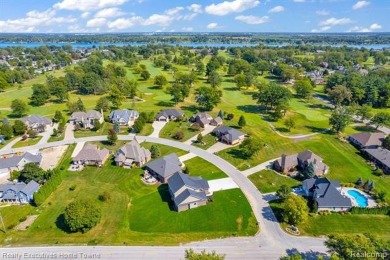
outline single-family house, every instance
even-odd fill
[[[158,121],[163,121],[167,122],[171,120],[174,121],[178,120],[183,117],[184,113],[176,109],[166,109],[161,111],[155,116],[155,120]]]
[[[26,204],[32,202],[34,193],[38,191],[39,189],[39,184],[32,180],[27,184],[23,182],[19,182],[17,183],[11,182],[3,184],[0,185],[0,201],[4,202],[13,203]]]
[[[198,123],[203,129],[207,124],[208,126],[213,119],[213,117],[207,113],[203,112],[199,112],[197,113],[191,117],[190,121],[196,123]]]
[[[215,118],[211,120],[209,124],[213,126],[221,126],[223,124],[223,120],[222,118],[218,116],[218,117]]]
[[[366,148],[368,149],[363,149],[363,151],[378,167],[382,168],[383,171],[387,173],[390,173],[390,151],[386,149],[382,148]]]
[[[40,154],[34,154],[27,152],[21,155],[14,155],[11,157],[0,158],[0,178],[4,178],[5,177],[9,178],[10,173],[13,171],[21,171],[27,163],[34,163],[38,165],[40,165],[40,164],[42,160],[42,155]]]
[[[116,123],[120,125],[125,125],[129,126],[133,125],[136,119],[138,119],[139,115],[139,113],[138,112],[134,110],[129,110],[126,109],[122,110],[115,110],[110,113],[109,117],[111,122],[115,124]]]
[[[75,125],[79,125],[81,127],[86,128],[90,128],[90,129],[94,128],[95,119],[96,121],[97,119],[100,123],[104,123],[103,113],[95,110],[90,110],[86,112],[76,112],[72,113],[71,118],[70,116],[69,122],[71,122]]]
[[[28,127],[26,128],[31,129],[35,131],[36,132],[42,132],[46,131],[47,128],[52,125],[52,120],[48,119],[48,118],[37,115],[31,115],[31,116],[23,118],[20,120]]]
[[[115,161],[117,166],[126,167],[131,167],[134,163],[137,167],[141,167],[149,161],[150,161],[151,157],[151,153],[148,149],[142,148],[135,137],[131,142],[127,143],[119,149],[115,156]]]
[[[167,183],[168,179],[174,174],[178,172],[181,172],[183,165],[175,153],[173,153],[152,161],[147,164],[146,165],[146,170],[152,175],[159,181],[162,183]]]
[[[243,141],[245,137],[245,134],[242,132],[238,130],[228,126],[222,126],[218,127],[213,130],[213,134],[222,142],[232,145],[238,144],[239,143]]]
[[[360,149],[377,148],[381,146],[385,138],[384,134],[380,132],[376,133],[370,133],[366,132],[368,133],[359,133],[348,136],[348,140],[354,145],[358,148]]]
[[[297,154],[289,155],[283,154],[280,158],[274,161],[273,165],[274,169],[280,172],[286,173],[296,168],[298,168],[303,171],[308,167],[311,162],[315,168],[316,175],[320,175],[325,174],[328,170],[327,165],[322,162],[322,158],[310,151],[311,150],[306,150]]]
[[[314,199],[317,205],[319,211],[325,210],[334,211],[346,211],[352,208],[352,202],[350,198],[342,194],[340,185],[338,181],[332,181],[325,178],[319,178],[315,177],[315,178],[306,179],[302,184],[302,188],[306,196]]]
[[[175,210],[179,212],[205,205],[206,205],[207,201],[207,197],[210,195],[208,182],[200,177],[192,177],[185,174],[181,172],[176,172],[172,177],[168,179],[168,187],[171,198],[174,204]]]
[[[76,156],[72,158],[73,163],[77,165],[95,165],[99,167],[101,167],[106,161],[109,158],[110,152],[109,150],[105,148],[103,149],[99,149],[96,145],[90,144],[86,144]]]

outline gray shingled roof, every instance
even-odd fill
[[[103,116],[102,115],[99,111],[93,110],[89,110],[88,112],[87,110],[86,117],[88,118],[99,119]]]
[[[131,119],[129,118],[137,118],[139,117],[139,113],[138,112],[134,110],[129,110],[126,109],[122,110],[115,110],[110,113],[110,116],[109,116],[112,121],[115,122],[122,120],[122,121],[127,122]]]
[[[20,120],[24,123],[28,122],[28,124],[35,124],[48,125],[52,123],[52,120],[48,119],[48,118],[37,115],[31,115],[31,116],[23,118]]]
[[[192,196],[200,200],[207,200],[207,196],[206,196],[205,192],[197,192],[190,189],[186,189],[176,197],[174,199],[174,204],[178,206],[182,204],[187,198]]]
[[[39,184],[32,180],[27,184],[23,183],[25,182],[20,182],[16,183],[10,182],[3,184],[0,185],[0,192],[6,192],[11,190],[15,192],[9,192],[3,195],[2,198],[3,199],[13,200],[18,199],[18,193],[21,192],[30,197],[37,191],[39,190]]]
[[[390,151],[386,149],[380,148],[371,148],[363,150],[366,152],[379,161],[384,165],[390,168]]]
[[[171,175],[177,172],[181,171],[182,165],[182,164],[179,159],[175,153],[173,153],[163,157],[150,162],[145,167],[149,168],[156,173],[165,178],[166,177]]]
[[[30,162],[36,163],[40,163],[42,160],[42,155],[40,154],[34,155],[28,152],[27,152],[22,155],[14,155],[13,157],[7,158],[0,158],[0,167],[1,169],[5,169],[17,167],[17,166],[22,159],[25,159]]]
[[[238,130],[228,126],[222,126],[215,128],[213,131],[213,133],[215,133],[220,136],[222,135],[228,140],[232,142],[238,139],[242,136],[245,135],[244,133]]]
[[[379,132],[377,133],[359,133],[351,135],[348,137],[354,139],[364,146],[381,146],[383,141],[385,138],[384,134]]]
[[[177,118],[182,116],[183,114],[184,113],[176,109],[166,109],[161,111],[154,117],[157,118],[158,118],[162,116],[167,117],[172,117],[172,116]]]
[[[115,161],[123,161],[127,159],[131,159],[136,162],[141,162],[146,161],[146,158],[150,158],[151,154],[149,150],[142,147],[140,145],[136,139],[135,137],[131,142],[127,143],[119,149],[115,158]]]
[[[37,191],[39,190],[39,184],[36,182],[32,180],[25,186],[25,187],[20,190],[23,193],[30,197]]]
[[[179,190],[184,186],[188,187],[189,188],[197,190],[198,189],[209,189],[209,187],[208,182],[200,177],[192,177],[180,172],[178,172],[173,175],[168,181],[168,185],[172,192],[175,193]]]
[[[82,149],[73,159],[73,161],[101,161],[109,155],[109,150],[105,148],[101,150],[100,151],[96,145],[88,144],[82,148]]]
[[[84,112],[77,111],[79,112],[73,112],[71,115],[69,120],[82,121],[86,118],[86,113]]]

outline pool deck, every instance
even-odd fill
[[[377,203],[376,203],[374,198],[373,197],[358,189],[354,188],[343,187],[341,191],[343,195],[347,196],[347,197],[351,198],[352,204],[357,207],[358,206],[354,198],[350,195],[348,193],[349,190],[353,190],[360,193],[361,194],[367,199],[368,205],[369,208],[378,206],[377,205]]]

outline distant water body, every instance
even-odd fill
[[[42,42],[32,43],[0,42],[0,48],[14,47],[18,47],[33,48],[44,46],[55,46],[59,47],[69,45],[75,49],[96,47],[103,46],[116,46],[120,47],[125,46],[144,46],[148,44],[148,43],[92,43],[58,43]],[[194,47],[245,47],[256,46],[259,44],[247,43],[161,43],[161,44],[173,46]],[[327,44],[322,45],[320,44],[314,44],[320,46],[325,46],[340,47],[344,46],[356,48],[361,48],[363,47],[367,49],[378,49],[390,48],[390,44],[373,44],[367,45],[359,44],[355,45],[351,44],[333,44],[335,45]],[[282,47],[290,44],[264,44],[265,46],[274,47]]]

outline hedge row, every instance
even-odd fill
[[[390,207],[385,207],[369,208],[353,207],[350,212],[352,213],[350,214],[365,214],[382,215],[390,215]]]
[[[42,205],[42,204],[57,188],[61,183],[62,181],[62,176],[63,172],[59,171],[48,180],[47,180],[45,184],[41,186],[39,190],[34,195],[34,203],[38,206]]]

